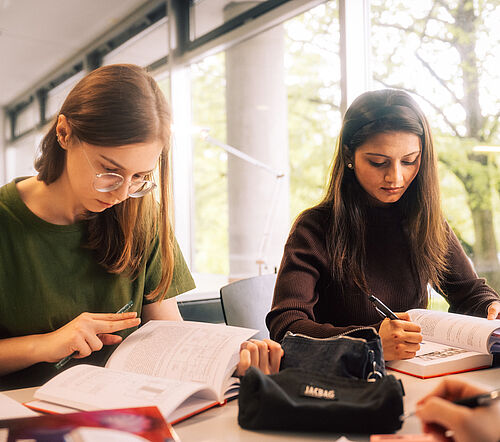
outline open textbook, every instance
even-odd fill
[[[413,309],[408,311],[412,322],[419,324],[422,330],[423,340],[421,347],[414,358],[410,359],[385,362],[388,367],[403,373],[412,375],[422,378],[426,378],[473,370],[491,366],[493,358],[491,353],[500,352],[500,320],[488,320],[484,318],[422,309]]]
[[[128,407],[157,406],[167,421],[174,423],[217,404],[223,404],[225,400],[236,395],[239,387],[239,380],[232,376],[239,360],[240,344],[255,334],[256,330],[207,323],[171,321],[150,321],[127,337],[112,354],[105,367],[82,364],[74,366],[59,374],[39,388],[33,396],[38,400],[25,404],[39,410],[57,412],[64,411],[56,405],[73,408],[65,412],[80,410],[85,411]]]

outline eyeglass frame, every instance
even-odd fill
[[[125,182],[125,178],[121,174],[110,172],[99,173],[92,164],[89,158],[83,145],[83,143],[81,146],[85,157],[89,165],[95,174],[94,179],[93,186],[96,191],[103,193],[111,192],[116,190],[120,188]],[[96,188],[95,180],[106,176],[111,177],[118,178],[122,180],[114,187],[110,189],[106,190]],[[144,193],[140,195],[135,195],[141,192],[126,193],[130,198],[139,198],[144,196],[153,190],[157,187],[156,183],[150,180],[142,180],[137,182],[133,182],[132,179],[129,184],[129,190],[132,185],[137,183],[141,185],[148,184],[152,186],[144,192]]]

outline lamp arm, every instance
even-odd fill
[[[274,225],[274,221],[277,214],[277,208],[278,202],[283,180],[279,178],[283,177],[276,177],[272,196],[270,206],[270,210],[268,210],[265,224],[263,234],[259,243],[258,256],[257,262],[259,265],[259,274],[261,274],[260,266],[263,265],[267,268],[267,264],[269,241],[272,231]]]
[[[274,219],[276,215],[276,209],[278,202],[282,180],[285,176],[284,172],[277,170],[237,149],[214,138],[209,135],[209,129],[203,128],[201,130],[201,137],[206,141],[221,148],[227,152],[246,161],[251,164],[260,168],[273,175],[275,180],[272,198],[271,199],[271,207],[267,214],[264,231],[259,244],[257,263],[259,267],[259,274],[261,274],[261,268],[262,264],[267,269],[267,250],[269,246],[269,239],[274,223]]]
[[[203,139],[210,143],[215,145],[236,156],[254,165],[263,169],[272,174],[277,178],[282,178],[285,174],[285,173],[272,168],[266,164],[261,162],[256,159],[237,149],[214,138],[207,134],[203,135]]]

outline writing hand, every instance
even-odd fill
[[[140,325],[140,321],[136,312],[120,313],[89,313],[85,312],[80,315],[56,331],[43,335],[42,343],[47,362],[55,362],[76,352],[75,358],[82,358],[88,356],[94,351],[98,351],[105,345],[111,345],[121,343],[122,337],[111,333]]]
[[[421,419],[424,432],[433,434],[437,440],[451,440],[446,437],[446,433],[452,432],[455,442],[470,442],[474,441],[493,442],[500,440],[500,427],[498,423],[500,419],[500,404],[493,404],[489,406],[470,408],[454,404],[450,401],[485,393],[483,389],[454,378],[448,378],[443,381],[429,394],[419,400],[417,404],[416,415]]]
[[[279,343],[269,339],[259,340],[252,339],[242,343],[240,349],[240,360],[235,374],[238,376],[242,376],[251,365],[257,367],[265,374],[271,374],[279,371],[280,362],[284,352]]]
[[[490,304],[488,308],[487,319],[490,320],[496,319],[500,319],[500,302],[495,301]]]
[[[410,321],[410,317],[408,313],[396,313],[400,320],[383,319],[379,330],[385,361],[395,360],[413,358],[420,347],[419,343],[422,341],[421,329],[419,325]]]

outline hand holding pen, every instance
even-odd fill
[[[439,440],[448,440],[452,436],[456,442],[469,442],[473,441],[498,442],[500,438],[500,390],[487,391],[467,383],[460,379],[452,378],[446,378],[439,384],[437,388],[418,402],[415,414],[422,420],[424,432],[433,434]]]
[[[421,329],[419,325],[412,322],[409,314],[405,312],[396,314],[390,308],[374,295],[370,295],[368,298],[380,315],[386,318],[381,324],[379,329],[385,360],[408,359],[414,357],[420,346],[422,340]]]
[[[386,306],[383,302],[373,295],[369,295],[368,299],[374,304],[376,310],[383,316],[392,320],[396,320],[400,319],[390,308]]]
[[[62,368],[72,357],[85,357],[89,355],[94,351],[98,351],[105,345],[111,345],[120,343],[122,339],[121,336],[113,334],[115,332],[140,325],[140,318],[136,318],[137,312],[132,312],[126,313],[133,305],[132,300],[125,305],[116,313],[83,313],[73,320],[64,326],[48,335],[51,340],[50,346],[60,352],[68,352],[67,347],[73,350],[70,354],[60,359],[61,357],[54,357],[55,360],[61,359],[54,366],[58,369]]]

